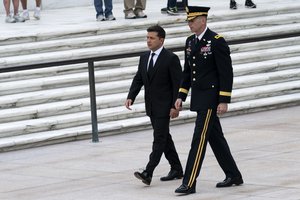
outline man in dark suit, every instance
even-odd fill
[[[224,181],[217,184],[216,187],[228,187],[234,185],[239,185],[243,183],[242,176],[231,154],[229,147],[223,134],[218,115],[225,113],[227,110],[227,104],[230,103],[233,79],[233,73],[229,47],[223,37],[207,28],[207,16],[209,7],[205,7],[187,6],[187,19],[189,27],[194,34],[187,38],[185,48],[185,62],[183,74],[183,79],[175,106],[178,110],[181,106],[182,102],[186,100],[189,89],[191,88],[191,103],[190,107],[191,111],[196,111],[197,115],[191,147],[188,158],[182,185],[174,191],[177,193],[182,193],[186,194],[195,193],[196,179],[199,175],[205,154],[207,142],[209,142],[219,164],[224,172],[226,177]]]
[[[171,167],[171,169],[167,176],[161,177],[161,181],[165,181],[182,178],[183,176],[183,172],[181,164],[171,136],[169,132],[169,128],[170,118],[176,118],[180,111],[175,109],[174,104],[177,98],[182,72],[180,61],[178,56],[163,47],[164,40],[166,35],[164,29],[158,25],[147,28],[147,44],[150,51],[142,55],[139,62],[138,70],[133,79],[125,105],[127,109],[131,109],[130,107],[133,103],[140,90],[144,85],[145,95],[144,94],[145,101],[146,113],[150,118],[154,132],[153,133],[154,138],[152,147],[152,151],[149,157],[149,161],[144,172],[134,172],[135,177],[141,180],[147,185],[150,185],[155,167],[159,164],[163,152]]]

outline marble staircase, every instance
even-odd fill
[[[230,44],[231,49],[235,76],[232,102],[228,115],[240,114],[284,106],[300,105],[300,21],[300,4],[288,7],[246,11],[246,13],[232,13],[220,12],[210,17],[209,27],[222,34]],[[91,138],[90,111],[87,63],[73,65],[4,73],[0,73],[0,151],[4,151],[87,138]],[[117,55],[128,51],[140,52],[147,47],[144,40],[145,34],[144,28],[159,22],[151,20],[143,23],[139,22],[128,25],[113,25],[105,30],[89,29],[75,30],[36,35],[28,35],[21,38],[0,38],[0,65],[6,67],[49,62],[68,59],[92,57],[100,55]],[[139,95],[132,111],[126,110],[123,105],[138,62],[138,57],[95,62],[95,72],[99,129],[99,135],[115,134],[149,128],[150,123],[144,112],[143,91]],[[177,48],[182,47],[189,32],[183,17],[177,17],[158,21],[166,27],[168,36],[165,46],[169,48]],[[178,119],[172,120],[173,124],[194,120],[195,114],[188,110],[189,101],[188,99]],[[280,36],[287,34],[296,34],[292,37],[244,43],[238,42],[247,39],[254,39],[269,36]],[[123,30],[123,37],[110,33]],[[178,51],[178,55],[183,61],[183,51]]]

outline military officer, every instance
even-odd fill
[[[205,7],[187,6],[187,19],[190,29],[194,34],[187,38],[185,48],[185,60],[183,78],[179,91],[178,98],[175,103],[175,108],[180,109],[182,102],[186,100],[190,87],[191,89],[191,101],[190,110],[197,112],[197,115],[191,147],[189,153],[182,185],[174,191],[177,193],[191,194],[196,192],[196,179],[198,176],[204,159],[207,143],[209,143],[218,162],[225,174],[225,181],[217,183],[216,187],[226,187],[234,185],[241,185],[243,182],[242,176],[232,156],[226,140],[223,134],[218,115],[225,113],[227,110],[227,104],[230,103],[233,79],[233,73],[229,47],[222,36],[210,30],[207,26],[207,18],[209,7]]]

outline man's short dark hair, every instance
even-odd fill
[[[166,33],[164,29],[160,26],[159,25],[155,25],[150,27],[147,29],[147,32],[157,32],[157,36],[160,38],[164,38],[166,37]]]

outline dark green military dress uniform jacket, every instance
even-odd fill
[[[198,176],[205,156],[207,142],[209,142],[219,164],[227,177],[241,177],[241,174],[232,156],[228,145],[223,133],[219,119],[217,115],[217,106],[221,103],[230,103],[233,79],[233,73],[229,47],[223,37],[208,29],[207,29],[200,41],[194,34],[186,39],[185,54],[184,76],[179,91],[178,97],[185,101],[189,90],[191,87],[191,103],[190,107],[191,111],[197,111],[195,126],[193,137],[183,180],[183,184],[195,190],[196,182]]]
[[[207,29],[200,42],[194,34],[187,38],[185,48],[185,54],[184,77],[180,88],[178,97],[185,101],[190,87],[192,92],[191,99],[191,104],[190,109],[193,111],[213,109],[217,107],[219,103],[230,103],[233,79],[232,64],[229,47],[223,37],[214,32],[209,29]]]

